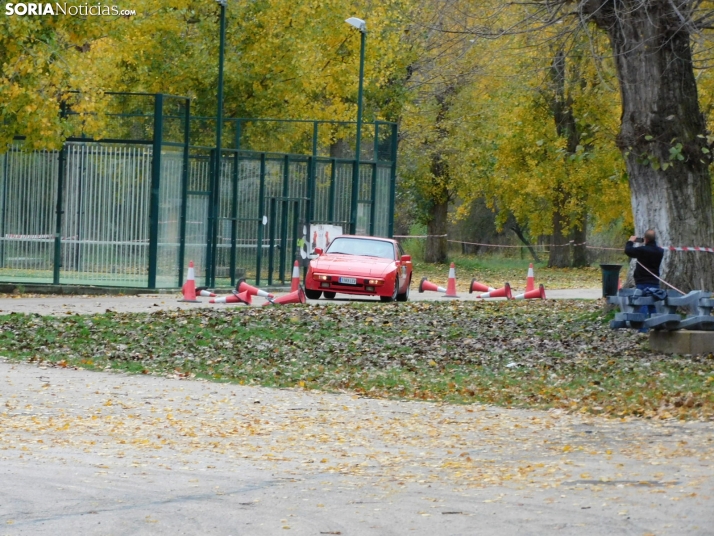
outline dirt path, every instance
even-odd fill
[[[421,534],[437,535],[616,534],[712,534],[714,486],[714,423],[603,419],[597,417],[473,406],[458,406],[366,399],[350,395],[259,388],[172,379],[13,364],[0,361],[0,534],[242,534],[251,535],[298,534],[386,535]]]

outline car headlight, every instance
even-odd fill
[[[331,276],[324,275],[320,274],[313,274],[313,280],[322,281],[329,281],[331,280]]]
[[[384,285],[384,280],[382,279],[369,279],[368,281],[367,279],[367,284],[370,285],[375,286],[379,286]]]

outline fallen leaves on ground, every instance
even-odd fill
[[[369,396],[463,403],[476,402],[518,407],[553,408],[610,415],[692,419],[714,416],[714,356],[667,356],[650,353],[646,339],[629,331],[610,331],[598,302],[563,301],[525,302],[414,302],[403,304],[364,304],[158,311],[150,314],[108,312],[102,315],[53,317],[13,314],[0,317],[0,347],[4,356],[54,365],[123,370],[138,373],[163,374],[179,378],[197,377],[255,385],[350,391]]]

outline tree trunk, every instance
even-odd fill
[[[431,155],[430,171],[433,178],[433,186],[429,203],[429,212],[427,216],[427,239],[425,251],[425,263],[442,263],[446,261],[447,255],[447,227],[448,205],[450,196],[447,185],[451,182],[449,165],[438,146]],[[442,126],[451,104],[450,98],[457,92],[454,87],[449,86],[435,97],[439,107],[439,112],[436,119],[436,127],[440,138],[448,137],[448,131]]]
[[[606,0],[584,0],[581,5],[584,13],[609,35],[615,58],[622,100],[622,119],[618,142],[627,163],[636,234],[641,237],[648,228],[654,228],[661,246],[712,246],[714,242],[711,183],[708,169],[711,159],[707,145],[705,120],[700,111],[691,55],[689,27],[685,18],[686,10],[678,10],[670,0],[621,0],[617,2]],[[683,290],[711,289],[714,278],[714,255],[701,253],[674,252],[665,255],[661,273],[664,279]]]
[[[561,49],[556,52],[550,68],[551,94],[551,110],[554,120],[557,134],[566,141],[566,151],[571,154],[575,153],[580,140],[572,105],[572,99],[567,96],[565,91],[566,71],[566,59],[564,51]],[[565,235],[565,230],[570,224],[570,216],[564,213],[569,197],[561,183],[556,189],[553,204],[553,232],[548,267],[571,267],[570,247],[565,246],[569,243],[569,236]]]
[[[554,210],[553,215],[553,233],[551,239],[551,243],[548,266],[561,268],[570,267],[570,249],[567,245],[570,239],[563,233],[563,217],[559,210]]]
[[[574,243],[572,250],[573,255],[572,262],[572,267],[584,267],[589,265],[586,243],[587,237],[587,215],[583,215],[577,227],[573,231],[571,237]]]
[[[444,263],[447,258],[447,236],[446,238],[447,226],[448,202],[433,202],[430,213],[430,218],[427,224],[427,235],[425,253],[425,262],[430,263]]]

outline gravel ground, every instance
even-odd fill
[[[152,312],[157,310],[205,308],[246,307],[239,304],[208,304],[210,298],[200,298],[200,303],[191,303],[179,302],[181,295],[153,294],[143,294],[135,296],[10,296],[0,297],[0,314],[17,313],[49,315],[74,314],[90,314],[103,313],[109,310],[117,312]],[[602,289],[546,290],[547,299],[598,299],[601,295]],[[356,300],[350,295],[338,294],[335,300],[308,300],[311,304],[344,303],[352,301],[379,302],[379,298],[365,298]],[[412,292],[409,299],[419,301],[446,301],[440,293],[424,293]],[[252,306],[261,307],[267,302],[264,298],[254,297]],[[476,299],[475,294],[461,293],[459,299],[468,301]]]
[[[714,423],[607,419],[586,415],[367,399],[351,395],[259,388],[148,376],[134,376],[8,363],[0,358],[0,530],[0,534],[83,534],[382,535],[425,534],[433,535],[626,534],[712,535],[714,482]]]

